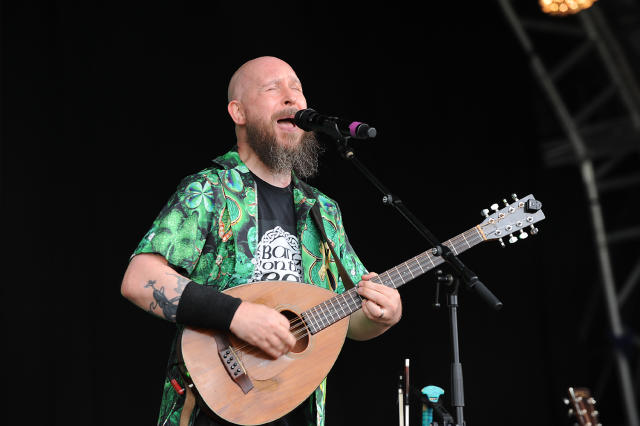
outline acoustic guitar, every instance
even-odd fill
[[[362,300],[354,288],[337,295],[333,292],[316,286],[282,281],[270,281],[240,285],[223,291],[243,300],[266,305],[279,311],[291,321],[291,331],[298,341],[289,353],[275,359],[231,334],[215,330],[185,327],[179,339],[181,360],[185,365],[200,403],[221,418],[232,423],[244,425],[258,425],[277,419],[294,409],[314,391],[328,374],[340,352],[346,336],[350,315],[362,308]],[[493,214],[487,209],[483,210],[484,222],[443,243],[456,255],[484,241],[497,239],[504,246],[503,237],[512,243],[538,231],[534,225],[545,218],[540,203],[531,194],[519,200],[514,194],[514,202],[510,204],[505,200],[503,209],[496,204],[492,206]],[[395,289],[432,269],[445,261],[431,249],[377,276],[373,281]]]

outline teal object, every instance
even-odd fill
[[[431,385],[424,387],[421,391],[430,401],[435,403],[438,402],[440,396],[444,394],[444,390],[436,386]],[[433,420],[433,408],[429,407],[425,404],[423,404],[422,419],[422,426],[430,426]]]

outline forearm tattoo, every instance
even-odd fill
[[[163,315],[167,320],[175,322],[176,318],[177,307],[184,288],[191,281],[177,274],[166,274],[176,277],[177,283],[175,290],[178,295],[170,299],[165,294],[165,287],[156,288],[156,280],[149,280],[145,286],[145,288],[150,287],[153,289],[153,296],[154,300],[150,305],[149,311],[153,313],[159,306],[162,311]]]
[[[153,290],[153,294],[154,302],[151,302],[149,310],[152,314],[156,308],[160,307],[165,318],[168,320],[175,322],[175,318],[177,310],[177,306],[180,298],[180,296],[177,296],[169,300],[165,294],[165,287],[156,288],[155,283],[156,285],[156,280],[149,280],[145,286],[146,287],[151,287]]]

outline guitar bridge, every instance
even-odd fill
[[[242,390],[246,395],[254,386],[247,374],[245,369],[226,337],[221,335],[216,335],[215,338],[218,348],[218,353],[221,361],[227,372],[231,378]]]

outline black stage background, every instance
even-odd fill
[[[562,399],[570,385],[594,387],[601,371],[609,365],[609,339],[585,191],[576,167],[544,168],[539,141],[563,134],[496,2],[436,3],[419,12],[417,4],[276,3],[150,2],[3,2],[3,76],[2,209],[6,275],[2,285],[5,350],[10,356],[3,387],[13,396],[2,411],[27,419],[23,424],[153,424],[158,408],[164,369],[173,327],[148,315],[121,297],[119,287],[129,256],[182,177],[208,166],[211,159],[234,145],[233,125],[225,109],[229,75],[244,61],[260,55],[276,55],[291,64],[303,82],[309,106],[321,112],[371,123],[379,132],[375,141],[354,143],[359,159],[443,241],[481,222],[480,210],[516,192],[520,197],[532,192],[542,203],[547,219],[541,223],[539,235],[502,250],[497,243],[486,243],[460,256],[504,303],[503,311],[493,311],[472,293],[461,292],[459,322],[466,402],[465,415],[469,425],[562,425],[568,422]],[[397,381],[405,358],[411,359],[411,383],[419,388],[432,383],[446,389],[445,402],[449,404],[450,331],[446,309],[434,310],[434,274],[430,272],[401,289],[405,312],[400,325],[369,343],[347,341],[328,381],[327,425],[335,426],[352,424],[397,425]],[[320,176],[311,182],[339,201],[351,242],[369,269],[381,272],[429,248],[398,212],[381,204],[381,194],[346,161],[339,157],[331,140],[323,140],[326,147]],[[619,424],[624,420],[614,368],[598,403],[605,424]],[[587,337],[576,332],[589,300],[595,298],[595,319]],[[632,215],[639,198],[628,193],[618,197],[621,215]],[[412,424],[419,424],[420,407],[412,407]],[[638,305],[638,291],[626,308]]]

